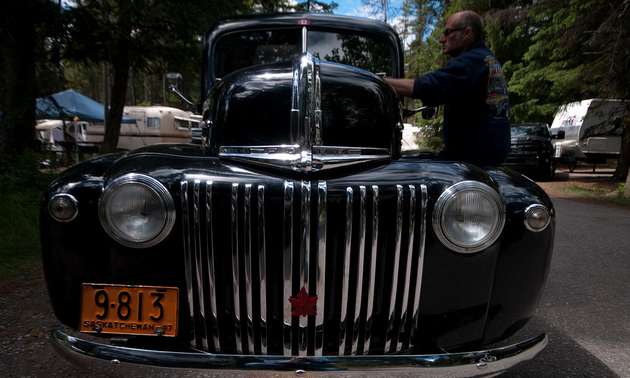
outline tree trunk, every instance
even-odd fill
[[[0,96],[0,108],[2,112],[0,119],[0,154],[20,154],[27,149],[34,148],[35,134],[37,86],[35,71],[35,32],[34,18],[32,10],[37,6],[36,2],[29,0],[10,1],[5,4],[1,18],[3,26],[0,39],[0,48],[4,61],[2,92]]]
[[[103,147],[103,152],[110,152],[116,150],[118,143],[123,112],[126,100],[130,67],[130,61],[129,50],[130,52],[129,40],[131,33],[131,28],[130,15],[128,11],[130,0],[117,0],[120,10],[119,32],[118,39],[115,45],[115,51],[112,52],[112,62],[114,73],[113,86],[111,96],[111,104],[107,114],[105,126],[105,133]]]
[[[121,125],[122,117],[126,100],[127,87],[129,75],[130,62],[127,51],[120,51],[113,63],[114,69],[114,79],[111,97],[111,105],[107,114],[105,126],[105,134],[103,148],[103,152],[110,152],[116,150],[118,143]]]
[[[102,66],[103,88],[103,97],[104,113],[105,111],[104,118],[104,123],[107,123],[108,114],[108,110],[110,106],[110,83],[109,64],[104,62]]]
[[[627,179],[630,168],[630,124],[626,124],[623,130],[622,141],[622,145],[618,164],[614,174],[612,178],[623,181]]]

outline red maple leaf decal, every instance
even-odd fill
[[[296,298],[288,298],[293,307],[293,312],[292,310],[291,316],[298,316],[317,315],[315,307],[318,298],[317,296],[311,297],[308,294],[305,288],[306,287],[302,287]]]

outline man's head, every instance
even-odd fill
[[[461,55],[473,42],[481,38],[484,30],[484,21],[478,14],[472,11],[463,11],[452,15],[448,20],[445,26],[444,32],[438,41],[443,45],[443,54],[448,54],[454,57]]]

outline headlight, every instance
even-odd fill
[[[505,220],[505,209],[500,195],[493,189],[487,185],[476,181],[465,181],[456,184],[447,189],[439,198],[436,203],[433,218],[433,226],[439,240],[448,248],[460,253],[470,253],[477,252],[486,248],[496,241],[502,231]]]
[[[109,235],[123,245],[131,247],[144,248],[152,246],[163,240],[170,232],[175,221],[174,201],[165,187],[157,180],[148,176],[137,174],[128,174],[115,180],[108,185],[102,194],[99,205],[99,212],[101,223]]]

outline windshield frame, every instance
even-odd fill
[[[351,35],[355,35],[376,40],[388,48],[390,52],[391,66],[391,77],[398,78],[403,76],[403,51],[400,39],[395,30],[389,25],[380,21],[331,14],[311,13],[278,13],[280,14],[251,15],[217,21],[204,37],[202,94],[205,99],[211,89],[221,78],[217,78],[214,58],[216,45],[222,37],[235,33],[272,30],[301,30],[303,50],[308,50],[307,34],[310,31]]]

